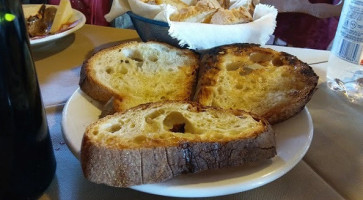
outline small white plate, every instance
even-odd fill
[[[307,151],[311,143],[313,135],[313,123],[309,112],[306,107],[301,113],[286,121],[273,126],[276,133],[277,151],[277,156],[270,160],[263,162],[246,166],[215,170],[206,171],[201,173],[181,175],[162,183],[141,185],[130,188],[140,191],[164,196],[183,197],[205,197],[225,195],[236,193],[256,188],[273,181],[280,177],[289,171],[300,161]],[[63,136],[68,146],[75,156],[79,159],[82,139],[85,129],[89,124],[97,120],[101,112],[101,106],[89,97],[79,89],[77,89],[66,104],[63,111],[62,122]]]
[[[30,44],[33,46],[49,43],[56,40],[66,36],[76,31],[81,28],[85,24],[86,20],[86,18],[83,13],[77,10],[73,9],[75,22],[70,25],[70,27],[66,30],[55,34],[44,36],[45,37],[30,38]],[[24,4],[23,7],[24,17],[27,19],[29,16],[34,15],[37,13],[42,4]],[[58,8],[58,6],[56,5],[46,5],[46,7],[52,6]]]

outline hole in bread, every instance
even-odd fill
[[[148,59],[153,62],[157,62],[158,61],[158,57],[154,55],[151,55],[151,57],[150,55]]]
[[[261,52],[252,52],[249,57],[251,61],[258,63],[267,62],[265,61],[270,61],[273,57],[273,55],[269,53]]]
[[[241,76],[245,76],[253,72],[253,69],[252,69],[248,67],[244,67],[239,71],[239,75]]]
[[[232,62],[234,63],[231,63],[226,66],[226,70],[229,71],[235,71],[240,68],[241,63],[237,62]]]
[[[282,60],[278,57],[276,57],[272,60],[272,64],[275,66],[282,66],[283,64]]]
[[[169,131],[177,133],[185,133],[185,123],[181,123],[183,124],[174,124],[173,126]]]
[[[177,112],[170,112],[165,118],[163,122],[165,129],[166,130],[177,133],[192,133],[193,135],[193,129],[191,124],[181,113]]]
[[[107,67],[106,70],[107,75],[108,74],[112,74],[114,71],[111,67]]]
[[[143,57],[141,52],[137,50],[126,49],[121,52],[127,57],[135,61],[139,62],[143,62]],[[125,62],[128,61],[127,59]]]
[[[99,132],[98,131],[98,130],[95,130],[91,133],[96,136],[96,134],[97,136]]]
[[[131,57],[131,59],[137,62],[143,62],[143,59],[136,57]]]
[[[135,123],[132,123],[130,126],[130,128],[135,128],[136,124],[135,126]]]
[[[158,110],[157,110],[151,113],[144,118],[148,118],[152,120],[160,116],[161,115],[165,114],[165,110],[162,109]]]
[[[113,133],[119,131],[121,128],[122,127],[118,124],[113,124],[112,126],[107,129],[107,131]]]

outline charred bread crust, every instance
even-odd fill
[[[205,142],[196,140],[194,141],[188,141],[182,140],[174,143],[152,146],[147,146],[140,148],[109,148],[94,142],[85,134],[82,142],[81,161],[82,169],[85,177],[92,182],[118,187],[128,187],[136,185],[161,182],[182,174],[189,173],[195,173],[210,169],[216,169],[240,166],[247,163],[256,162],[272,158],[276,155],[276,149],[275,134],[270,124],[265,120],[256,116],[253,116],[256,121],[261,121],[263,125],[263,129],[258,132],[253,133],[251,136],[234,140],[212,141]],[[236,116],[241,116],[247,112],[236,110],[224,110],[219,108],[203,107],[194,102],[183,102],[191,105],[187,109],[193,112],[204,112],[208,109],[215,109],[221,112],[229,112]],[[161,102],[144,104],[114,115],[119,115],[137,110],[146,110],[167,103],[177,103],[180,101],[167,101]],[[112,118],[114,116],[107,116],[95,123],[100,123],[108,118]]]
[[[189,173],[195,173],[210,169],[217,169],[244,165],[247,163],[262,161],[276,156],[276,147],[267,145],[272,141],[263,141],[264,147],[258,147],[261,140],[272,137],[273,132],[268,131],[252,139],[240,140],[222,143],[212,142],[205,143],[191,142],[185,142],[177,146],[147,148],[127,150],[106,149],[88,142],[87,137],[84,141],[85,150],[82,155],[82,167],[84,175],[90,181],[117,187],[128,187],[134,185],[153,183],[165,181],[179,175]]]
[[[290,67],[288,73],[290,73],[292,77],[297,77],[307,86],[301,88],[293,93],[289,94],[290,101],[289,103],[268,108],[264,113],[255,113],[268,120],[272,124],[287,120],[288,119],[299,113],[310,100],[314,92],[315,92],[318,81],[318,77],[313,70],[307,63],[303,62],[294,56],[285,52],[280,52],[267,48],[261,48],[260,45],[254,44],[239,44],[226,45],[213,48],[205,52],[201,56],[201,63],[199,75],[198,74],[199,79],[194,100],[204,105],[211,105],[211,101],[213,100],[213,87],[217,86],[219,82],[218,82],[221,71],[224,70],[222,66],[224,61],[224,57],[228,54],[238,56],[248,56],[254,53],[258,52],[272,55],[273,59],[270,61],[274,66],[279,67],[288,65]],[[232,106],[226,106],[223,108],[246,109],[241,107],[237,108]],[[262,105],[264,100],[265,99],[260,99]],[[239,94],[242,96],[245,94]],[[248,110],[246,110],[252,112],[254,111]]]

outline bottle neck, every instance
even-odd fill
[[[0,22],[1,30],[0,28],[1,43],[1,47],[6,46],[19,45],[13,42],[17,40],[22,39],[26,38],[26,42],[28,47],[30,46],[27,32],[26,27],[22,6],[19,0],[0,0]],[[1,49],[2,52],[5,49]]]

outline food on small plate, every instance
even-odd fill
[[[50,31],[51,34],[55,33],[62,29],[62,26],[66,24],[71,22],[70,19],[72,19],[73,13],[73,11],[69,0],[61,0],[59,6],[58,10],[55,17],[52,25]]]
[[[30,37],[41,36],[47,35],[49,33],[51,25],[52,25],[55,15],[58,9],[54,7],[50,7],[46,8],[46,5],[43,4],[35,15],[33,15],[27,18],[27,24],[28,32]]]
[[[162,182],[184,173],[195,173],[210,169],[217,169],[243,165],[247,163],[268,160],[276,155],[275,135],[271,125],[287,120],[300,112],[311,98],[318,82],[318,77],[310,66],[289,54],[251,44],[234,44],[221,46],[198,53],[187,49],[182,49],[158,42],[141,42],[131,41],[101,50],[84,62],[81,71],[80,88],[92,99],[104,104],[103,114],[98,120],[87,127],[83,137],[81,152],[81,162],[84,175],[90,181],[118,187],[126,187],[142,184]]]
[[[46,36],[47,35],[54,34],[63,30],[66,30],[73,21],[73,11],[69,0],[61,0],[58,9],[53,6],[48,6],[43,3],[35,15],[31,15],[26,19],[27,23],[27,27],[30,38]]]
[[[105,49],[91,56],[82,66],[81,73],[80,88],[92,98],[106,105],[102,116],[116,112],[122,111],[141,104],[165,100],[193,100],[205,106],[210,106],[245,110],[267,119],[272,124],[284,121],[294,116],[301,111],[311,98],[316,88],[318,77],[310,66],[292,55],[266,48],[253,44],[234,44],[221,46],[204,51],[200,56],[190,50],[177,48],[158,42],[137,42],[136,41]]]

